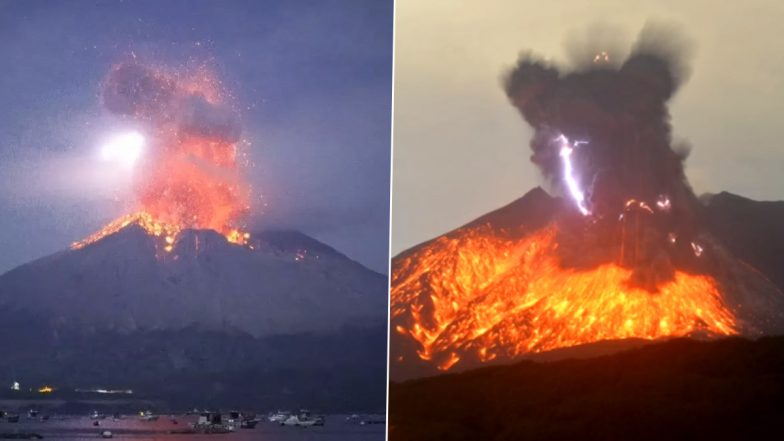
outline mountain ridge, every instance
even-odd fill
[[[231,245],[222,235],[210,230],[184,230],[179,233],[170,253],[161,250],[155,238],[135,223],[82,248],[62,251],[22,265],[0,276],[0,307],[50,311],[55,321],[86,320],[95,325],[104,322],[112,329],[160,328],[168,326],[183,327],[193,324],[210,325],[211,329],[236,328],[256,336],[336,329],[352,320],[372,319],[382,321],[386,310],[386,277],[365,267],[326,245],[301,233],[288,230],[260,232],[250,237],[248,246]]]

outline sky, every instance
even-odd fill
[[[691,75],[670,104],[675,140],[686,140],[692,147],[685,169],[696,194],[728,191],[758,200],[784,200],[784,149],[780,119],[784,112],[784,57],[780,56],[781,27],[784,22],[784,3],[774,0],[747,0],[740,6],[734,2],[653,0],[527,1],[397,0],[395,8],[395,69],[393,138],[392,255],[444,233],[519,198],[543,180],[529,160],[531,130],[507,100],[500,85],[501,76],[523,52],[532,52],[560,64],[567,63],[566,42],[580,41],[596,29],[607,29],[630,45],[645,22],[652,21],[678,27],[692,46]]]
[[[127,173],[96,160],[102,142],[125,129],[122,122],[101,106],[100,88],[111,67],[132,55],[147,61],[176,68],[194,61],[208,63],[234,97],[236,107],[241,108],[242,136],[252,144],[246,151],[251,165],[242,171],[253,186],[253,212],[245,222],[249,229],[277,228],[296,229],[317,238],[376,271],[388,272],[389,192],[393,8],[391,1],[218,1],[190,0],[80,1],[0,0],[0,105],[0,273],[31,260],[62,250],[125,212],[132,203]]]

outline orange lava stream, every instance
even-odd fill
[[[464,358],[473,358],[482,362],[604,340],[631,338],[653,339],[699,333],[714,335],[730,335],[739,332],[736,318],[724,303],[716,282],[712,277],[677,271],[673,280],[659,287],[658,292],[652,293],[628,284],[631,271],[611,262],[586,271],[560,267],[556,250],[555,227],[548,227],[519,240],[504,240],[486,226],[462,231],[454,237],[442,237],[410,255],[400,257],[393,262],[392,291],[392,319],[396,332],[417,342],[419,358],[447,370]]]
[[[84,239],[71,244],[71,249],[80,249],[105,237],[115,233],[132,224],[137,224],[149,234],[162,239],[164,251],[171,252],[177,237],[182,228],[175,224],[161,222],[157,221],[155,217],[144,211],[134,213],[125,215],[111,222],[98,231]],[[247,245],[250,237],[249,233],[246,233],[236,229],[231,229],[219,232],[224,235],[229,242],[239,245]]]

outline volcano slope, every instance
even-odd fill
[[[212,230],[183,230],[171,247],[139,226],[131,224],[86,246],[61,252],[21,266],[0,276],[0,382],[18,381],[26,385],[49,384],[61,389],[79,388],[132,389],[146,396],[165,400],[173,405],[193,407],[231,406],[310,407],[326,410],[383,409],[385,401],[387,278],[360,265],[330,247],[295,231],[268,231],[250,235],[247,245],[234,244]]]
[[[644,289],[634,278],[638,269],[615,263],[612,256],[620,253],[616,240],[604,249],[601,241],[592,238],[595,225],[563,208],[566,203],[538,188],[516,201],[451,232],[399,254],[392,260],[390,378],[395,381],[516,360],[557,349],[588,345],[609,340],[621,340],[635,343],[682,336],[707,337],[742,335],[753,337],[784,332],[784,296],[778,271],[784,249],[777,249],[784,235],[779,229],[765,227],[784,220],[780,205],[755,202],[724,194],[713,197],[697,211],[698,227],[694,232],[701,249],[666,270],[672,277],[656,283],[655,289]],[[661,264],[656,259],[638,259],[644,272]],[[767,243],[756,251],[748,244]]]
[[[598,358],[544,363],[525,361],[509,366],[493,366],[466,372],[391,384],[389,402],[389,439],[393,441],[456,440],[687,440],[783,439],[784,431],[780,417],[784,402],[784,337],[766,337],[755,341],[733,338],[708,342],[685,339],[677,339]]]

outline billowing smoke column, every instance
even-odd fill
[[[135,190],[142,210],[157,222],[182,228],[209,228],[228,235],[248,210],[249,188],[239,175],[237,164],[237,145],[240,133],[238,117],[225,101],[225,94],[219,82],[205,68],[190,74],[167,71],[135,63],[125,63],[113,67],[103,86],[102,95],[104,106],[112,113],[129,117],[146,126],[149,149],[139,167],[135,182]]]
[[[551,183],[574,202],[575,212],[582,214],[590,233],[568,231],[562,234],[561,242],[582,242],[582,247],[571,243],[562,250],[564,263],[576,265],[593,265],[608,261],[618,261],[635,269],[634,281],[653,290],[658,283],[671,277],[673,265],[694,265],[697,206],[697,201],[686,181],[683,164],[688,149],[673,146],[667,104],[687,75],[685,62],[687,46],[674,37],[671,29],[646,26],[625,61],[616,64],[612,54],[599,50],[573,71],[563,72],[530,56],[523,56],[505,78],[505,89],[509,99],[536,132],[530,144],[533,151],[531,159]]]

